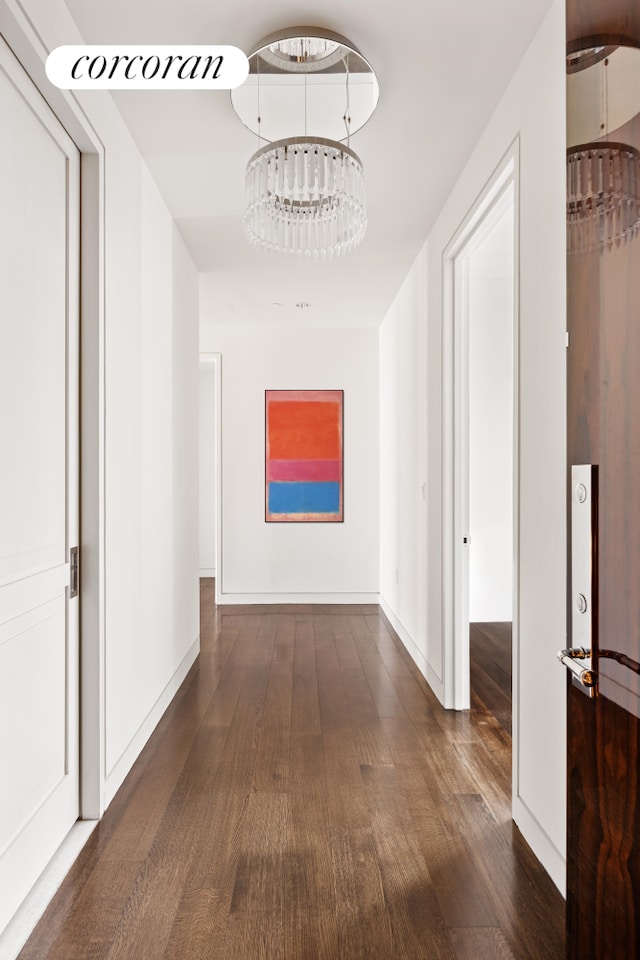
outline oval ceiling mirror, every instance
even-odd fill
[[[360,52],[344,37],[321,28],[299,27],[277,32],[262,40],[249,55],[250,73],[245,83],[231,91],[232,105],[245,126],[264,141],[271,142],[297,136],[321,137],[339,142],[345,141],[365,124],[376,108],[379,94],[378,82],[372,67]]]

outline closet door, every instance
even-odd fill
[[[5,44],[0,40],[0,473],[0,927],[2,931],[79,815],[79,606],[73,567],[74,549],[78,543],[79,469],[78,424],[79,152]]]

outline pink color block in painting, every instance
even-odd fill
[[[328,481],[341,482],[341,461],[337,460],[271,460],[268,464],[268,479],[272,481]]]

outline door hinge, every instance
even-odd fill
[[[77,546],[70,549],[70,571],[69,594],[69,599],[77,597],[79,588],[79,549]]]

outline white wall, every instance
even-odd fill
[[[513,211],[511,207],[478,247],[471,252],[468,265],[469,355],[469,621],[474,622],[511,621],[513,609],[513,513],[512,508],[513,468]]]
[[[444,667],[442,587],[443,522],[442,455],[442,325],[443,253],[514,139],[519,136],[520,163],[518,208],[520,223],[519,280],[520,323],[519,366],[520,437],[519,526],[518,647],[515,652],[517,702],[514,729],[513,818],[560,889],[565,885],[565,679],[554,656],[565,637],[565,345],[564,153],[565,149],[564,3],[555,0],[449,198],[381,329],[381,396],[394,405],[383,413],[381,459],[386,475],[382,490],[382,551],[392,546],[393,518],[398,515],[404,528],[412,525],[402,489],[394,488],[388,463],[397,447],[392,427],[409,413],[416,424],[421,416],[403,396],[393,400],[394,387],[417,362],[416,378],[427,381],[426,419],[427,515],[424,524],[418,510],[413,515],[413,533],[405,555],[421,557],[426,543],[426,575],[408,595],[398,594],[390,563],[381,570],[381,590],[385,604],[401,627],[402,635],[418,663],[426,661],[425,674],[440,697],[444,694]],[[407,460],[404,490],[415,491],[423,478],[418,461]],[[426,350],[415,327],[418,321],[427,327]],[[420,592],[427,591],[426,613],[422,616]],[[425,286],[428,298],[426,311],[422,303]]]
[[[165,637],[170,640],[171,655],[167,660],[167,674],[178,665],[182,671],[199,650],[200,619],[200,603],[198,573],[198,541],[199,513],[197,467],[199,451],[198,422],[198,391],[199,313],[198,274],[178,230],[172,226],[172,344],[173,348],[172,407],[172,442],[171,459],[173,479],[171,571],[167,571],[167,588],[170,583],[174,591],[173,628],[170,634],[165,627]]]
[[[222,553],[216,580],[221,602],[364,602],[377,599],[379,527],[378,464],[379,434],[378,397],[378,336],[376,328],[339,330],[285,327],[266,329],[247,325],[221,326],[205,322],[201,329],[201,352],[221,352],[222,418]],[[265,442],[265,389],[344,389],[344,523],[264,523]]]
[[[215,402],[216,388],[214,363],[201,361],[199,375],[199,577],[216,577],[215,540],[216,534],[215,463],[216,426],[215,417]]]
[[[429,527],[426,509],[428,462],[426,426],[426,385],[425,380],[427,309],[427,251],[424,247],[380,328],[380,417],[381,423],[380,478],[381,523],[380,542],[380,590],[382,606],[423,672],[429,679],[428,654],[426,643],[426,586],[430,573],[427,568],[427,547]]]
[[[104,543],[87,544],[87,556],[104,556],[104,591],[98,602],[104,622],[103,676],[102,803],[107,805],[126,775],[198,651],[198,393],[198,285],[196,271],[157,188],[109,94],[79,91],[77,95],[91,139],[104,147],[104,213],[101,237],[104,255],[104,343],[100,348],[104,369]],[[2,16],[11,31],[18,22],[18,45],[28,60],[35,50],[32,69],[39,73],[47,49],[82,40],[62,0],[22,0],[31,25],[23,18],[19,7],[10,7],[2,0]],[[52,90],[52,96],[61,102],[61,93]],[[32,28],[40,35],[29,40]]]
[[[116,116],[108,129],[106,177],[106,546],[106,750],[107,794],[126,774],[145,739],[139,735],[184,659],[193,660],[198,636],[197,553],[197,475],[198,371],[197,276],[154,182]]]

